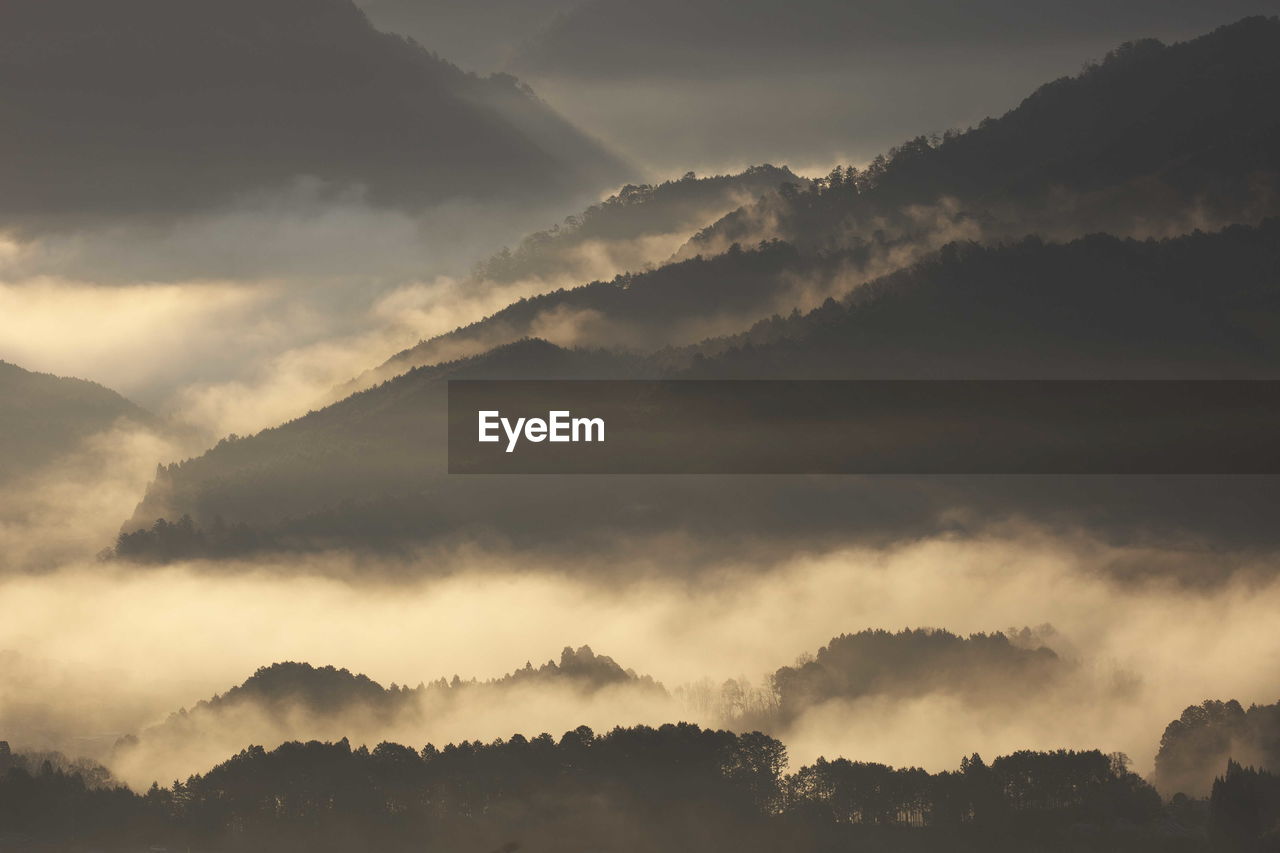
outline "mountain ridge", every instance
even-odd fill
[[[212,5],[202,0],[119,0],[109,10],[91,0],[13,0],[0,13],[0,117],[24,131],[0,142],[2,176],[10,188],[0,210],[13,230],[58,227],[101,218],[188,214],[215,209],[252,193],[288,191],[298,180],[312,180],[339,196],[356,188],[370,204],[413,210],[462,197],[517,199],[530,194],[595,192],[606,177],[624,171],[621,163],[507,75],[485,78],[470,75],[405,38],[377,31],[351,0],[229,0]]]

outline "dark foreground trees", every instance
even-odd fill
[[[50,768],[33,773],[19,766],[0,776],[0,849],[138,849],[352,851],[441,850],[653,851],[1004,850],[1256,850],[1275,826],[1275,778],[1236,767],[1214,788],[1209,829],[1186,824],[1119,758],[1095,751],[1019,752],[987,764],[975,754],[952,773],[823,759],[788,776],[783,744],[761,733],[737,734],[680,724],[616,729],[599,737],[584,726],[555,739],[548,735],[416,749],[386,742],[371,750],[339,743],[289,743],[271,751],[253,746],[207,773],[140,796],[120,788],[88,786],[79,776]]]
[[[1280,850],[1280,776],[1229,761],[1225,775],[1215,780],[1210,797],[1210,835],[1216,849],[1262,853],[1273,853]]]

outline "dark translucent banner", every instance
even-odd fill
[[[450,381],[449,386],[449,473],[706,474],[1280,474],[1280,382],[1250,381]]]

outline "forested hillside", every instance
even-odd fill
[[[1275,378],[1280,371],[1274,333],[1280,296],[1280,222],[1269,222],[1261,228],[1233,227],[1222,232],[1146,242],[1094,236],[1061,246],[1032,239],[1002,248],[956,245],[906,271],[867,285],[843,304],[831,302],[808,314],[767,321],[744,336],[646,356],[566,349],[532,339],[440,367],[422,368],[255,437],[229,439],[203,456],[166,469],[153,485],[116,552],[133,560],[284,546],[317,547],[349,541],[394,548],[396,543],[493,534],[528,545],[593,541],[626,523],[633,535],[674,530],[752,531],[777,510],[779,493],[793,490],[788,524],[770,534],[818,541],[851,529],[848,506],[865,506],[872,484],[852,477],[825,481],[707,477],[679,483],[644,477],[576,479],[548,498],[536,478],[449,478],[444,475],[444,392],[449,378],[1038,378]],[[1083,511],[1105,526],[1131,531],[1174,520],[1196,531],[1228,527],[1245,538],[1267,535],[1262,515],[1268,480],[1238,481],[1209,504],[1139,479],[1113,483],[1061,480],[1039,490],[1012,481],[987,491],[962,479],[942,483],[876,482],[876,505],[858,514],[859,534],[896,536],[908,529],[930,529],[949,506],[978,504],[999,513],[1021,507],[1070,519]],[[248,530],[211,538],[207,530],[220,519],[272,531],[264,543]],[[204,530],[199,540],[183,541],[172,525],[152,526],[157,517],[175,521],[185,514]],[[701,264],[725,265],[792,251],[782,246]],[[617,295],[623,301],[643,298],[641,281]]]
[[[454,360],[530,336],[560,338],[553,342],[586,343],[597,341],[653,346],[704,336],[708,330],[743,317],[753,318],[780,301],[778,291],[790,290],[772,281],[778,270],[744,271],[771,280],[736,294],[712,293],[707,298],[724,302],[696,307],[676,298],[664,307],[654,303],[663,296],[645,285],[647,309],[634,313],[627,304],[597,304],[578,286],[604,276],[588,288],[592,294],[607,294],[650,278],[644,274],[665,262],[697,230],[724,213],[788,186],[808,184],[787,169],[767,165],[749,168],[740,173],[698,178],[693,173],[655,185],[627,185],[617,193],[552,228],[529,235],[512,249],[506,248],[477,264],[465,287],[474,292],[516,289],[529,296],[485,319],[429,339],[400,352],[339,390],[342,396],[393,377],[413,367]],[[661,276],[675,280],[664,289],[696,290],[705,275],[676,268]]]
[[[1006,114],[969,129],[909,140],[863,168],[838,169],[812,189],[742,208],[705,231],[686,251],[721,250],[730,243],[779,238],[807,249],[833,249],[880,239],[882,234],[963,229],[968,235],[995,238],[1037,233],[1049,239],[1102,231],[1120,235],[1151,236],[1256,220],[1275,213],[1277,176],[1280,171],[1280,114],[1271,95],[1280,81],[1280,18],[1250,18],[1187,42],[1169,45],[1150,40],[1125,44],[1076,76],[1047,83]]]
[[[0,360],[0,481],[33,471],[76,449],[83,439],[119,424],[134,427],[153,427],[158,423],[152,415],[113,391],[93,382],[28,371]]]
[[[1064,241],[1099,232],[1144,238],[1258,222],[1280,213],[1280,114],[1269,94],[1280,85],[1280,21],[1255,17],[1189,42],[1166,47],[1154,41],[1126,44],[1080,75],[1046,84],[1008,114],[962,132],[912,139],[862,168],[838,168],[822,180],[790,183],[775,171],[754,170],[741,177],[779,186],[703,229],[679,251],[672,264],[524,299],[477,322],[404,350],[360,381],[362,386],[417,365],[461,358],[529,336],[564,346],[621,347],[636,351],[686,345],[739,330],[770,314],[812,310],[828,297],[843,299],[869,280],[908,266],[950,241],[1011,241],[1030,235]],[[573,228],[531,236],[523,245],[482,265],[483,276],[500,280],[571,270],[564,253],[587,237],[636,240],[649,232],[648,215],[670,209],[668,198],[715,192],[719,185],[703,179],[620,196],[586,214]]]

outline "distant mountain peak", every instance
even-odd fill
[[[350,0],[16,0],[0,9],[0,120],[23,131],[0,140],[0,178],[8,188],[0,204],[0,225],[19,229],[99,218],[187,213],[218,209],[248,194],[282,191],[305,177],[337,191],[359,190],[373,204],[417,211],[454,198],[512,199],[596,191],[624,171],[618,160],[506,76],[484,79],[466,73],[403,37],[377,31]]]

